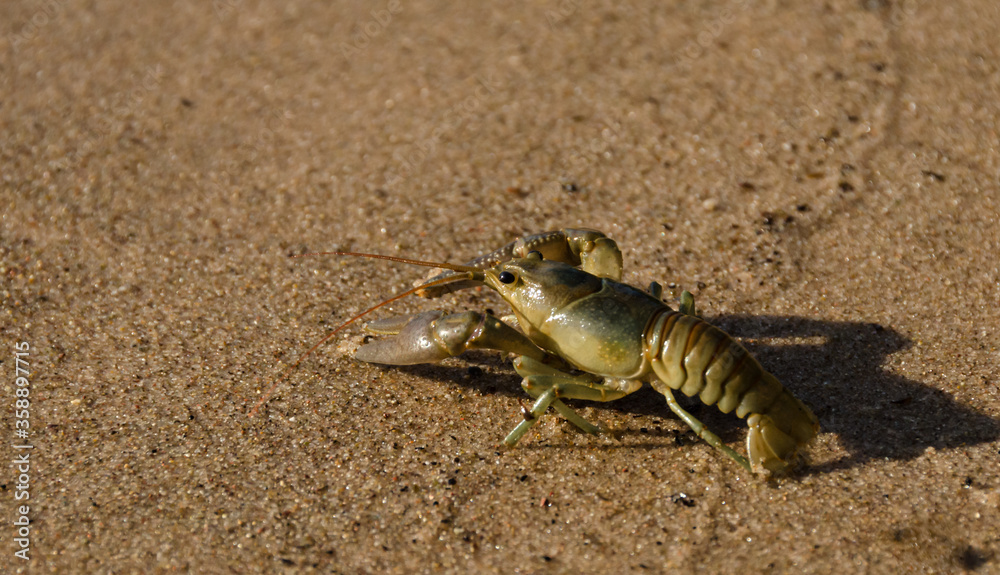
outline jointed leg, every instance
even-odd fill
[[[662,300],[662,296],[663,290],[662,286],[658,282],[652,281],[647,290],[648,293],[658,300]]]
[[[688,290],[684,290],[680,296],[679,309],[680,312],[691,316],[698,316],[693,296]]]
[[[601,429],[588,422],[557,398],[558,392],[557,387],[551,387],[540,395],[530,410],[524,414],[524,418],[507,436],[503,443],[512,448],[537,421],[550,405],[568,421],[574,424],[586,433],[597,434]]]
[[[582,418],[562,402],[559,398],[581,399],[604,402],[619,399],[638,388],[639,384],[628,386],[624,389],[602,383],[592,375],[586,374],[575,376],[567,374],[528,358],[520,358],[514,362],[518,373],[524,376],[522,386],[529,394],[537,399],[523,421],[505,438],[505,444],[513,447],[537,421],[540,416],[551,406],[566,419],[587,433],[596,433],[599,429]]]
[[[712,432],[701,422],[681,407],[675,398],[670,388],[664,384],[660,384],[654,383],[654,387],[665,396],[667,402],[670,409],[688,425],[700,438],[713,447],[723,452],[743,467],[748,471],[752,471],[750,464],[746,458],[734,450],[724,444],[719,437]]]

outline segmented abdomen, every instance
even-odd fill
[[[778,427],[801,444],[808,442],[816,433],[818,422],[811,410],[789,392],[748,353],[745,348],[723,331],[696,317],[666,309],[656,317],[646,332],[647,348],[653,371],[664,384],[689,396],[697,395],[706,405],[717,405],[722,412],[729,413],[735,409],[737,417],[744,418],[753,413],[769,415]]]

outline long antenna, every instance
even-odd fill
[[[386,305],[426,288],[454,282],[463,279],[470,279],[475,276],[473,272],[466,276],[453,275],[422,284],[384,301],[352,317],[331,331],[318,342],[301,355],[268,390],[263,397],[257,402],[249,413],[249,417],[254,417],[261,406],[268,401],[280,383],[287,379],[291,372],[295,370],[305,358],[343,329],[357,320],[374,311]],[[301,254],[304,255],[346,255],[384,259],[432,267],[444,267],[457,271],[482,272],[482,270],[468,266],[462,266],[419,261],[374,254],[367,254],[348,252],[322,252],[314,254]]]
[[[322,255],[342,255],[375,259],[379,259],[428,267],[434,267],[462,272],[473,272],[482,271],[481,268],[466,265],[462,265],[440,262],[435,262],[403,258],[378,254],[340,251],[333,251],[329,252],[317,252],[307,253],[291,256],[293,258]]]

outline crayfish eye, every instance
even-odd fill
[[[504,284],[510,284],[514,282],[516,278],[514,274],[508,271],[502,271],[498,276],[499,281]]]

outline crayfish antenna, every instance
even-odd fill
[[[321,255],[337,255],[358,257],[387,260],[402,263],[427,267],[447,269],[460,272],[479,272],[483,270],[473,266],[454,264],[443,262],[435,262],[412,259],[376,254],[356,252],[336,251],[329,252],[313,252],[290,256],[296,258]]]
[[[460,275],[449,276],[422,284],[381,302],[352,317],[331,331],[319,341],[298,357],[294,364],[285,370],[281,377],[274,382],[264,395],[254,406],[249,413],[249,417],[254,417],[262,405],[268,402],[280,383],[286,380],[289,376],[301,363],[305,359],[339,332],[359,319],[380,308],[414,293],[427,288],[468,279],[476,280],[478,276],[482,276],[482,270],[468,266],[408,259],[382,255],[350,252],[341,252],[320,252],[304,254],[291,257],[300,257],[316,255],[344,255],[388,260],[422,266],[443,268],[468,273]]]

